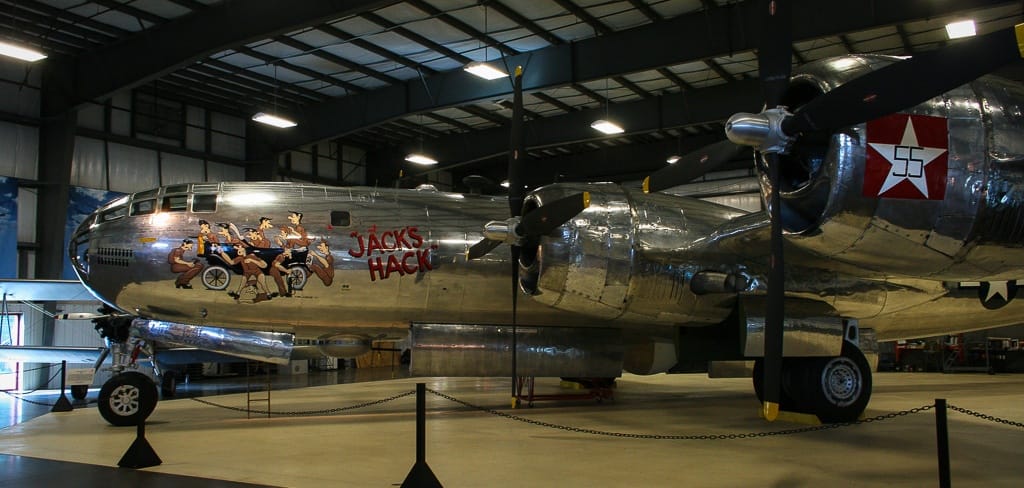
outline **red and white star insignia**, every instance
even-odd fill
[[[863,195],[869,197],[942,200],[945,194],[948,165],[948,131],[946,118],[929,116],[902,114],[897,113],[867,122],[867,146]]]

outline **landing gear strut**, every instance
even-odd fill
[[[783,362],[782,378],[781,409],[786,410],[814,414],[824,423],[839,423],[856,421],[867,405],[871,395],[872,381],[870,366],[859,348],[844,342],[841,355],[834,357],[815,357],[785,358]],[[762,385],[763,377],[763,359],[756,359],[754,369],[754,388],[759,400],[763,401]]]
[[[114,317],[95,320],[97,330],[107,341],[113,364],[111,368],[114,374],[101,388],[98,400],[98,409],[101,415],[106,421],[115,426],[133,426],[144,422],[155,408],[158,397],[157,385],[146,375],[135,370],[138,366],[136,360],[138,355],[144,349],[144,344],[137,339],[130,337],[129,330],[131,323],[131,317]],[[152,358],[152,349],[148,351]]]

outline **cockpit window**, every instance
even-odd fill
[[[347,227],[351,225],[351,217],[350,212],[346,211],[331,211],[331,225],[341,227]]]
[[[130,215],[134,216],[141,215],[146,215],[150,214],[154,212],[156,208],[156,203],[155,199],[147,199],[149,200],[135,201],[132,203],[131,208]]]
[[[161,209],[166,212],[184,211],[187,209],[188,195],[173,195],[164,197]]]
[[[152,189],[141,192],[139,192],[134,195],[134,199],[142,199],[156,196],[159,189]]]
[[[119,219],[124,217],[127,213],[127,206],[120,206],[106,211],[101,215],[100,220],[102,222],[107,222]]]
[[[164,193],[166,194],[179,193],[188,192],[188,184],[183,184],[181,185],[166,186]]]
[[[206,195],[193,195],[192,210],[194,212],[212,212],[216,210],[217,198],[217,194],[210,194]]]

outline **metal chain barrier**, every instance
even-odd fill
[[[947,406],[951,410],[979,418],[989,421],[1008,425],[1020,428],[1024,428],[1024,423],[1012,421],[989,415],[977,412],[967,409],[955,406],[951,404]]]
[[[329,415],[351,410],[382,404],[416,394],[415,389],[389,397],[354,405],[329,409],[302,411],[278,411],[256,410],[245,408],[228,406],[219,404],[198,398],[192,398],[193,401],[207,405],[234,411],[264,415],[301,416]]]
[[[41,387],[29,391],[16,394],[8,391],[2,391],[7,395],[25,402],[36,405],[53,407],[55,404],[34,401],[23,397],[25,395],[29,395],[43,388]],[[63,370],[59,370],[50,377],[43,385],[47,385],[61,374],[62,374]],[[36,369],[42,369],[41,367]]]
[[[58,365],[61,363],[50,363],[43,366],[28,369],[24,369],[20,371],[12,371],[4,373],[0,373],[0,375],[12,374],[32,372],[48,368],[52,366]]]
[[[881,415],[852,422],[829,424],[824,425],[764,432],[757,432],[733,434],[715,434],[681,435],[629,433],[606,431],[561,425],[523,417],[484,407],[478,406],[451,396],[431,389],[426,389],[430,393],[458,404],[490,414],[508,419],[543,427],[572,432],[595,435],[626,438],[668,440],[726,440],[760,438],[785,435],[791,435],[832,429],[887,420],[926,411],[934,408],[934,404]]]

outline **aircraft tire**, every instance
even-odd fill
[[[872,388],[872,377],[870,367],[862,352],[856,347],[845,342],[841,355],[836,357],[818,358],[811,362],[809,380],[804,386],[812,410],[823,423],[839,423],[856,421],[868,404]]]
[[[231,280],[231,273],[224,267],[215,265],[205,268],[201,275],[201,279],[205,287],[212,290],[223,290],[227,288]]]
[[[83,400],[87,397],[89,385],[70,385],[70,392],[73,399],[79,400]]]
[[[158,394],[156,386],[146,375],[136,372],[128,372],[116,375],[106,382],[100,390],[98,401],[98,408],[102,417],[111,424],[115,426],[135,426],[145,421],[155,408]]]

